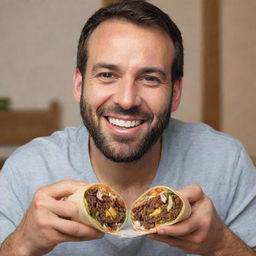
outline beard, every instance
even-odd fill
[[[96,121],[98,117],[98,119],[104,116],[104,113],[114,113],[123,115],[136,116],[142,116],[148,120],[153,121],[153,114],[147,112],[143,112],[139,107],[135,107],[127,110],[118,105],[111,107],[100,107],[94,115],[91,105],[87,103],[82,93],[81,97],[80,106],[80,112],[83,122],[86,127],[96,146],[104,155],[107,158],[115,162],[130,162],[138,160],[153,146],[162,135],[163,132],[169,123],[171,112],[171,99],[169,104],[160,115],[156,117],[157,119],[154,126],[151,127],[140,140],[136,140],[136,145],[127,149],[122,150],[122,145],[127,145],[132,139],[128,137],[122,136],[113,136],[112,141],[109,141],[103,133],[100,123]]]

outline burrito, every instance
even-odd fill
[[[184,198],[176,191],[168,187],[162,186],[158,186],[152,188],[148,190],[139,197],[133,204],[131,210],[131,214],[130,218],[134,229],[138,231],[149,232],[155,232],[157,228],[158,228],[164,225],[170,225],[176,223],[185,219],[189,217],[191,213],[191,208],[189,202]]]
[[[67,198],[67,200],[71,201],[76,204],[79,210],[79,213],[75,220],[80,222],[94,227],[104,232],[111,233],[115,233],[123,227],[127,219],[127,208],[124,201],[119,194],[109,187],[103,184],[91,184],[83,187]]]

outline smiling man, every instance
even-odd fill
[[[10,255],[14,256],[61,255],[164,255],[181,256],[187,255],[218,256],[252,256],[256,254],[252,248],[256,247],[256,236],[254,227],[256,223],[256,173],[255,168],[240,143],[227,135],[215,131],[206,125],[181,122],[170,117],[180,104],[183,70],[183,49],[180,31],[169,17],[155,6],[143,1],[125,1],[97,11],[86,23],[81,34],[78,47],[77,66],[73,78],[73,90],[75,99],[80,103],[81,114],[84,125],[66,129],[45,138],[39,138],[20,148],[7,160],[0,177],[0,256]],[[133,238],[121,239],[101,232],[87,225],[76,222],[79,209],[72,202],[60,199],[70,195],[83,185],[88,183],[105,183],[120,193],[128,206],[150,187],[157,185],[169,186],[177,189],[191,203],[192,213],[188,219],[177,224],[159,228],[155,234]]]
[[[165,32],[156,27],[148,29],[129,23],[125,20],[112,19],[99,25],[92,34],[88,42],[88,50],[89,56],[84,81],[80,69],[75,72],[74,83],[75,98],[79,101],[81,96],[81,111],[83,120],[92,137],[91,146],[95,145],[108,158],[116,162],[136,161],[140,158],[158,141],[164,129],[168,124],[170,118],[172,89],[171,76],[170,72],[174,53],[174,48],[171,40]],[[179,78],[174,85],[178,95],[175,100],[179,101],[179,91],[182,87]]]

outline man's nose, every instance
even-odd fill
[[[141,97],[139,94],[139,89],[134,80],[130,79],[122,79],[117,86],[114,97],[114,103],[118,104],[119,105],[124,109],[131,109],[131,108],[139,106],[141,103]]]

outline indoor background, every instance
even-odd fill
[[[256,50],[256,0],[151,0],[152,3],[158,6],[170,15],[183,33],[185,52],[185,66],[182,103],[179,110],[174,114],[175,117],[185,121],[196,122],[207,122],[216,128],[237,138],[243,143],[252,157],[256,157],[256,84],[255,80]],[[3,111],[40,110],[48,109],[52,101],[57,100],[60,106],[60,129],[69,126],[75,126],[81,123],[78,104],[74,100],[72,94],[72,73],[75,69],[76,49],[80,32],[85,22],[90,15],[108,1],[93,0],[0,0],[0,98],[10,98],[9,110],[0,110],[0,118]],[[16,146],[0,145],[0,157],[6,157],[14,150]],[[16,127],[10,127],[10,132],[14,134]],[[3,121],[0,126],[4,126]]]

